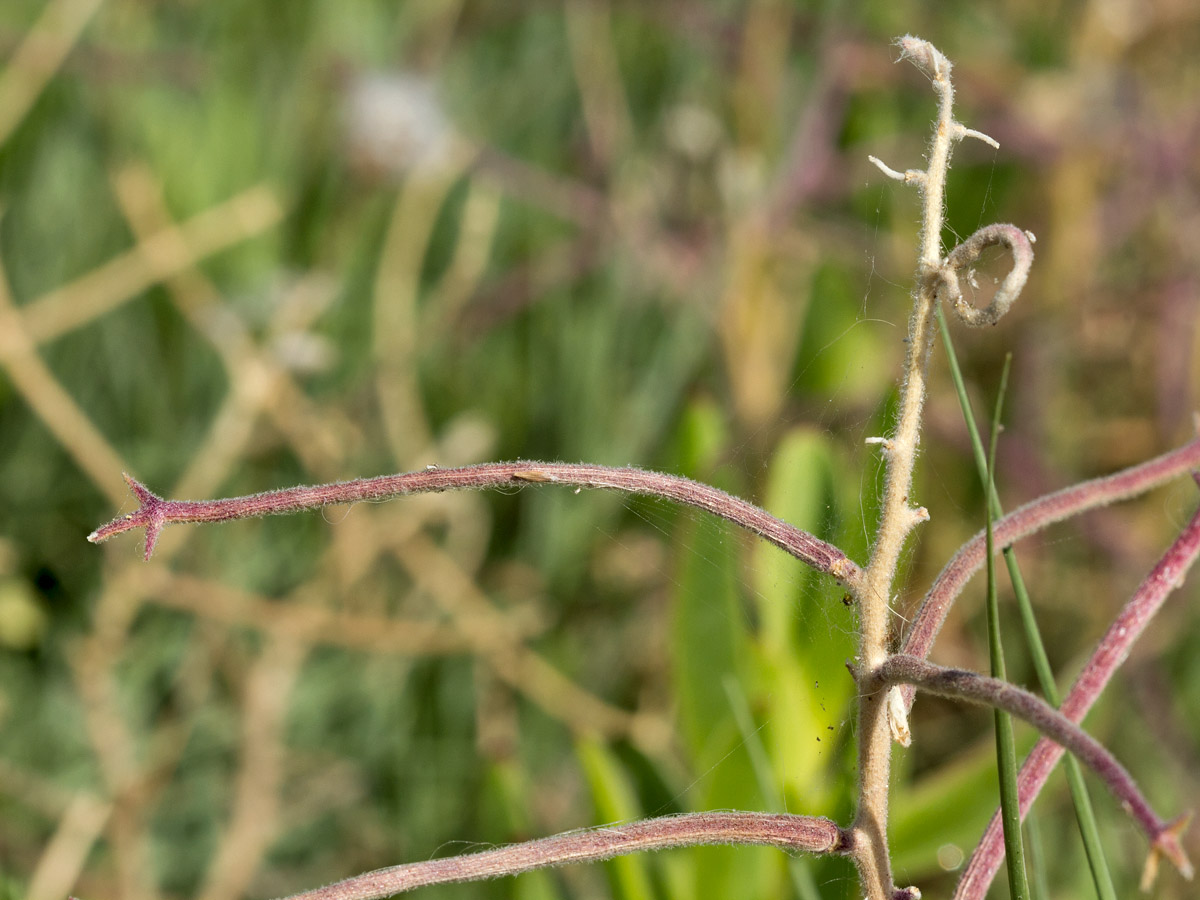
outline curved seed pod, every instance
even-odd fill
[[[1025,285],[1034,256],[1031,235],[1011,224],[992,224],[978,230],[958,246],[946,257],[938,274],[942,282],[938,295],[950,304],[957,318],[968,326],[979,327],[996,324],[1011,306]],[[975,263],[987,247],[1004,244],[1013,255],[1013,265],[988,306],[982,309],[972,306],[963,295],[959,282],[959,273]]]

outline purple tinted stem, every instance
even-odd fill
[[[875,676],[882,684],[911,684],[922,690],[945,697],[961,699],[1003,710],[1031,724],[1040,732],[1070,751],[1097,774],[1145,832],[1153,845],[1169,827],[1153,810],[1128,771],[1097,741],[1059,711],[1031,693],[1005,681],[966,670],[942,667],[911,656],[898,654],[890,657],[876,669]]]
[[[110,521],[87,537],[94,543],[140,526],[146,529],[145,557],[149,559],[162,526],[173,523],[205,523],[296,512],[330,505],[369,500],[382,500],[415,493],[547,483],[614,490],[658,497],[705,510],[749,530],[809,565],[848,584],[857,584],[861,571],[840,549],[775,517],[756,506],[710,486],[686,478],[628,467],[517,461],[444,469],[438,468],[315,486],[302,486],[233,498],[204,501],[162,500],[126,474],[126,480],[141,505],[137,511]]]
[[[1200,467],[1200,438],[1164,455],[1112,475],[1081,483],[1030,502],[998,520],[994,525],[995,547],[997,551],[1052,524],[1101,506],[1142,494],[1167,481]],[[922,658],[927,657],[953,603],[967,582],[983,566],[985,555],[985,536],[982,531],[965,544],[943,569],[925,597],[902,648],[904,654]],[[905,707],[911,707],[913,688],[904,689]]]
[[[650,819],[623,825],[569,833],[467,855],[400,865],[367,873],[319,888],[293,895],[286,900],[374,900],[424,886],[486,879],[571,863],[601,860],[631,853],[675,847],[718,844],[771,845],[785,850],[827,854],[846,854],[852,849],[850,836],[829,819],[805,816],[743,812],[688,814]]]
[[[1064,716],[1080,723],[1128,655],[1130,649],[1170,593],[1178,587],[1200,552],[1200,510],[1196,511],[1179,536],[1148,575],[1114,621],[1087,662],[1060,708]],[[995,814],[966,867],[955,894],[956,900],[977,900],[984,897],[1004,858],[1004,851],[999,815]],[[1041,739],[1034,747],[1019,773],[1019,804],[1022,817],[1026,814],[1062,755],[1063,749],[1052,741]]]

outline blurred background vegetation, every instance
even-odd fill
[[[1001,142],[960,146],[950,178],[948,242],[998,218],[1035,231],[1039,258],[1022,302],[998,328],[957,337],[979,410],[991,401],[999,360],[1013,350],[1015,369],[998,481],[1007,504],[1162,453],[1190,437],[1200,375],[1200,55],[1200,7],[1185,0],[983,3],[946,15],[939,4],[778,0],[288,0],[5,0],[0,18],[0,896],[36,900],[272,897],[382,866],[650,814],[722,807],[851,815],[853,615],[834,586],[717,522],[654,502],[532,487],[513,494],[432,496],[272,520],[169,529],[149,565],[132,535],[95,548],[83,536],[131,505],[122,470],[168,497],[206,498],[420,467],[519,457],[643,465],[715,482],[864,557],[882,470],[864,439],[887,429],[914,261],[917,197],[868,166],[868,152],[901,169],[920,165],[934,105],[926,83],[888,44],[907,31],[934,41],[956,64],[960,119]],[[1192,484],[1063,525],[1020,550],[1064,684],[1196,503]],[[915,747],[898,753],[892,840],[900,879],[944,897],[997,801],[989,715],[925,699],[916,706]],[[1172,599],[1089,720],[1171,816],[1200,798],[1200,624],[1191,585]],[[857,897],[847,865],[746,848],[681,851],[426,892],[425,896],[542,898]],[[893,606],[906,616],[950,553],[982,524],[981,495],[939,347],[915,497],[931,510]],[[1039,802],[1042,869],[1054,897],[1087,897],[1092,892],[1060,779]],[[938,661],[987,668],[979,585],[972,586],[941,637]],[[1132,891],[1146,846],[1113,802],[1096,790],[1102,830],[1122,894]],[[1013,678],[1032,680],[1016,629],[1007,640]],[[1183,882],[1166,873],[1157,896],[1185,897]]]

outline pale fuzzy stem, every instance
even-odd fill
[[[460,856],[416,862],[373,871],[319,888],[292,895],[285,900],[376,900],[423,886],[481,880],[566,864],[602,860],[631,853],[700,845],[770,845],[787,851],[820,854],[843,854],[849,852],[851,837],[834,823],[824,818],[791,815],[742,812],[714,812],[678,815],[570,833]]]
[[[1128,771],[1097,741],[1081,729],[1077,724],[1036,696],[1005,681],[965,670],[942,667],[911,656],[895,654],[876,670],[875,676],[880,686],[906,683],[931,693],[1001,709],[1031,724],[1040,732],[1069,750],[1100,777],[1145,833],[1154,847],[1172,830],[1152,809]],[[1186,872],[1191,869],[1184,859],[1182,868]]]
[[[639,469],[573,464],[520,461],[446,469],[434,467],[419,471],[315,486],[302,486],[239,497],[205,501],[163,500],[128,475],[124,476],[140,505],[137,511],[117,518],[89,534],[88,541],[99,542],[134,528],[146,528],[145,558],[149,559],[162,527],[174,523],[207,523],[296,512],[334,504],[383,500],[416,493],[538,484],[555,484],[613,490],[653,496],[705,510],[730,521],[767,540],[821,572],[832,575],[852,588],[859,582],[860,570],[840,549],[773,516],[758,507],[715,488],[684,478]]]
[[[936,301],[936,283],[932,275],[940,264],[945,178],[954,136],[952,113],[953,89],[949,79],[950,64],[932,45],[908,35],[899,41],[903,57],[911,59],[929,75],[939,99],[939,112],[929,156],[929,166],[917,181],[923,197],[923,224],[913,312],[910,318],[901,402],[895,432],[885,445],[887,476],[882,513],[869,565],[863,577],[861,664],[870,670],[887,656],[887,602],[903,542],[913,527],[925,518],[909,502],[913,468],[919,441],[920,420],[926,393],[926,376],[932,343],[933,305]]]
[[[964,127],[961,131],[962,138],[969,137],[980,141],[988,145],[994,149],[999,149],[1000,146],[998,141],[986,134],[973,129],[968,129]]]
[[[1196,511],[1179,536],[1148,575],[1114,621],[1085,665],[1059,710],[1069,721],[1081,722],[1169,594],[1179,587],[1200,552],[1200,510]],[[965,868],[954,895],[955,900],[983,900],[1004,858],[1004,848],[998,812],[993,818]],[[1035,746],[1022,767],[1018,783],[1020,812],[1025,816],[1064,752],[1060,745],[1043,737]],[[1169,847],[1161,847],[1160,852],[1169,852]]]
[[[907,35],[899,41],[903,58],[909,58],[930,77],[940,105],[926,170],[920,176],[905,174],[904,181],[917,184],[923,199],[921,243],[897,423],[885,452],[887,468],[883,505],[869,565],[863,574],[861,590],[856,591],[860,612],[859,672],[870,673],[888,657],[889,608],[888,603],[901,550],[908,533],[928,515],[911,504],[910,494],[933,335],[941,251],[945,179],[953,143],[960,137],[952,117],[953,95],[949,61],[929,43]],[[891,732],[883,693],[860,690],[858,720],[858,806],[854,826],[862,845],[855,858],[869,900],[888,900],[895,892],[887,844]],[[876,162],[889,177],[900,174]]]
[[[994,524],[995,544],[997,551],[1052,524],[1089,510],[1142,494],[1164,483],[1200,467],[1200,438],[1180,448],[1115,474],[1081,483],[1030,502],[1000,519]],[[969,579],[983,566],[985,554],[985,535],[982,531],[967,542],[945,566],[926,596],[905,639],[902,653],[921,658],[927,657],[952,605]],[[904,688],[906,709],[912,707],[913,689]]]
[[[924,172],[917,170],[911,170],[902,173],[888,166],[875,156],[869,155],[868,160],[880,170],[885,175],[891,179],[906,183],[910,181],[920,180],[924,178]]]

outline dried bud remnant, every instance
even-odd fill
[[[906,35],[896,40],[901,52],[901,59],[909,59],[919,68],[931,77],[939,81],[948,77],[951,67],[950,61],[935,47],[929,42],[912,35]]]

